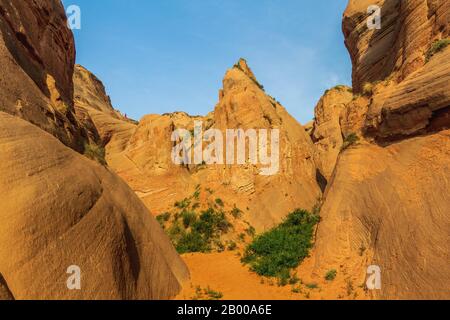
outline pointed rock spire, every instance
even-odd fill
[[[238,62],[234,65],[234,68],[236,68],[240,70],[245,73],[248,77],[256,81],[256,78],[252,71],[248,65],[246,60],[244,58],[240,58]]]

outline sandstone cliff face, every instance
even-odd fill
[[[315,156],[317,164],[326,179],[330,179],[333,172],[339,154],[343,145],[344,138],[341,121],[346,107],[353,99],[353,94],[350,87],[338,87],[327,91],[321,99],[315,109],[315,119],[310,134],[315,146],[316,156]]]
[[[2,69],[0,76],[0,110],[20,117],[38,126],[57,137],[65,144],[81,152],[83,145],[79,126],[73,115],[73,87],[72,78],[75,55],[75,51],[72,33],[65,24],[66,19],[63,7],[58,1],[1,1],[0,2],[0,58]]]
[[[0,113],[0,143],[2,147],[0,171],[2,175],[0,186],[2,207],[1,222],[0,270],[15,299],[150,299],[167,298],[177,293],[182,282],[187,279],[187,270],[158,224],[130,189],[116,176],[107,169],[63,146],[58,140],[34,126],[20,119]],[[82,289],[71,291],[66,288],[67,268],[72,265],[80,266],[82,273]]]
[[[424,0],[385,0],[376,2],[381,8],[381,30],[369,30],[366,24],[367,18],[366,10],[371,1],[350,1],[344,15],[343,29],[346,39],[346,43],[353,61],[353,84],[355,93],[360,93],[365,85],[369,86],[373,92],[373,101],[369,106],[366,116],[364,131],[378,141],[385,142],[441,129],[450,126],[448,105],[450,105],[449,87],[450,73],[448,48],[445,53],[436,54],[427,64],[427,53],[435,41],[448,38],[450,33],[450,2],[443,0],[430,1]]]
[[[368,291],[370,297],[394,299],[410,298],[417,299],[448,298],[450,278],[448,274],[449,244],[449,199],[448,190],[450,155],[448,96],[449,48],[444,50],[425,63],[425,53],[435,40],[448,36],[449,3],[445,1],[379,1],[383,15],[382,30],[369,32],[365,24],[365,13],[369,3],[365,1],[351,1],[344,16],[344,32],[354,66],[354,85],[356,93],[360,91],[363,83],[388,78],[393,80],[373,84],[371,92],[359,97],[346,104],[340,114],[340,130],[344,136],[349,132],[357,132],[361,139],[356,145],[340,152],[325,194],[313,257],[315,274],[320,275],[333,268],[338,270],[342,279],[356,286],[365,283],[367,266],[380,265],[382,274],[382,290]]]
[[[450,3],[445,0],[380,0],[376,1],[364,0],[350,0],[347,8],[344,14],[343,29],[346,40],[345,41],[353,62],[353,84],[355,92],[360,92],[365,82],[373,83],[378,80],[384,80],[388,77],[397,81],[401,81],[425,64],[425,52],[430,48],[433,41],[449,37],[450,31]],[[366,25],[367,19],[367,7],[374,4],[381,7],[382,28],[378,30],[369,30]]]
[[[119,175],[126,180],[155,214],[163,212],[173,206],[174,202],[192,194],[198,184],[215,191],[216,196],[222,198],[226,203],[235,204],[244,211],[246,219],[259,230],[271,227],[291,211],[298,207],[311,209],[316,203],[322,193],[316,181],[317,170],[314,159],[312,142],[304,128],[294,120],[278,102],[265,93],[244,60],[240,60],[237,65],[226,73],[219,96],[219,102],[212,113],[204,117],[192,117],[184,113],[177,113],[165,115],[150,115],[143,118],[124,149],[113,152],[107,144],[108,162]],[[280,129],[280,159],[279,172],[272,176],[263,176],[259,174],[263,165],[255,165],[248,163],[244,165],[194,165],[182,166],[173,164],[171,154],[174,144],[171,140],[172,132],[176,129],[186,129],[193,132],[195,121],[202,121],[204,131],[211,128],[218,129],[225,135],[226,129]]]
[[[104,146],[109,143],[114,146],[116,135],[120,137],[124,135],[127,140],[134,131],[137,126],[132,120],[128,119],[112,106],[111,101],[102,82],[94,75],[89,71],[80,65],[76,65],[73,78],[74,84],[74,99],[75,115],[79,123],[81,123],[84,131],[84,136],[87,136],[89,141],[94,143],[100,146]]]
[[[81,152],[92,127],[83,128],[85,122],[76,120],[73,104],[73,72],[74,48],[72,35],[66,26],[64,11],[60,1],[0,1],[0,59],[2,64],[0,97],[0,194],[0,299],[163,299],[173,297],[179,292],[181,285],[189,276],[188,271],[165,234],[146,208],[126,184],[109,169],[87,159],[67,146]],[[70,275],[66,273],[68,266],[76,265],[81,268],[81,290],[67,290],[66,281]],[[79,103],[84,103],[90,120],[90,109],[99,111],[95,102],[104,98],[99,83],[92,88],[97,91]],[[100,110],[109,124],[110,119],[131,125],[112,110]],[[99,130],[97,140],[108,135]],[[95,84],[95,78],[86,78]]]

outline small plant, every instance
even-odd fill
[[[222,199],[218,198],[214,200],[216,201],[215,202],[218,206],[223,207],[224,207],[224,203]]]
[[[325,276],[325,280],[330,281],[336,280],[335,279],[337,275],[337,271],[335,269],[331,269],[333,270],[328,271]]]
[[[350,296],[353,292],[354,291],[353,282],[351,280],[347,280],[347,295]]]
[[[291,278],[290,276],[289,283],[289,284],[294,285],[300,282],[301,282],[297,275],[298,274],[294,274]]]
[[[236,219],[240,218],[242,215],[242,211],[234,205],[233,209],[231,211],[231,215]]]
[[[227,248],[229,251],[233,251],[237,249],[237,245],[236,242],[232,241],[230,242],[229,243]]]
[[[278,286],[283,287],[287,285],[289,283],[290,279],[290,273],[288,269],[282,269],[277,276],[278,282]]]
[[[337,85],[332,88],[325,91],[325,95],[326,94],[332,90],[336,90],[342,92],[347,91],[351,93],[353,92],[352,88],[345,85]]]
[[[312,290],[314,289],[318,289],[319,287],[317,283],[310,283],[306,285],[307,288]]]
[[[359,249],[359,256],[360,254],[361,258],[366,250],[366,246],[365,248],[364,244],[362,244]]]
[[[434,55],[444,50],[450,43],[450,39],[444,39],[436,41],[435,41],[430,48],[426,53],[426,63],[428,63]]]
[[[256,232],[255,228],[252,226],[248,226],[250,227],[245,230],[245,231],[247,234],[248,235],[253,238],[255,236]]]
[[[356,133],[351,133],[345,137],[344,140],[341,150],[342,151],[343,151],[352,146],[356,144],[360,139]]]
[[[197,189],[196,190],[192,196],[192,198],[196,199],[194,200],[199,200],[200,195],[200,191],[201,190]]]
[[[294,293],[298,293],[296,294],[301,293],[301,288],[299,287],[292,287],[292,292]]]
[[[197,216],[195,212],[187,211],[183,211],[181,215],[182,221],[183,219],[183,224],[185,228],[188,228],[196,222],[197,218]]]
[[[373,89],[374,85],[371,83],[368,82],[364,83],[362,90],[363,95],[367,96],[369,97],[373,95]]]
[[[223,294],[220,292],[213,290],[208,286],[207,288],[203,289],[199,286],[196,287],[194,298],[193,296],[191,300],[219,300],[223,298]]]
[[[223,298],[223,294],[221,292],[215,291],[209,288],[205,289],[205,294],[208,296],[209,300],[219,300]]]
[[[156,217],[157,220],[163,228],[164,228],[166,221],[167,223],[170,219],[170,215],[171,216],[169,212],[166,212],[166,213],[159,215]]]
[[[184,209],[188,208],[191,202],[189,199],[185,198],[184,200],[175,202],[174,206],[179,209]]]
[[[84,155],[88,158],[97,162],[104,166],[108,165],[107,164],[105,157],[105,149],[93,143],[89,144],[90,143],[85,143],[84,148]]]

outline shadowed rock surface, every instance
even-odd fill
[[[2,67],[0,79],[0,200],[2,204],[0,212],[0,299],[165,299],[175,296],[189,277],[188,271],[167,237],[144,205],[121,179],[108,169],[74,151],[83,151],[85,143],[89,141],[89,128],[75,118],[73,95],[74,46],[72,34],[66,25],[64,10],[60,1],[2,1],[0,3],[0,59]],[[68,290],[66,282],[70,275],[66,273],[68,266],[79,265],[82,275],[81,290]],[[98,90],[98,99],[105,99]]]

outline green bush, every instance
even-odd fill
[[[205,291],[205,293],[209,298],[211,300],[218,300],[222,298],[223,298],[223,294],[221,292],[215,291],[213,290],[208,287]]]
[[[233,251],[237,249],[237,246],[236,242],[232,241],[228,244],[227,250],[228,249],[229,251]]]
[[[336,278],[337,274],[337,271],[335,269],[331,269],[333,270],[328,271],[325,276],[325,279],[328,281],[332,281]]]
[[[304,210],[296,210],[287,217],[283,223],[269,231],[256,237],[254,240],[246,249],[242,262],[249,265],[251,269],[259,275],[272,277],[279,276],[283,277],[289,270],[297,267],[309,254],[309,250],[312,246],[312,242],[315,225],[319,222],[319,217],[312,214]]]
[[[105,157],[105,150],[104,148],[92,143],[90,144],[85,142],[84,147],[84,155],[90,159],[96,161],[102,165],[106,167],[107,163]]]
[[[184,209],[188,208],[191,202],[188,198],[186,198],[181,201],[179,201],[175,202],[174,206],[179,209]]]
[[[164,228],[166,221],[167,223],[170,219],[170,215],[171,216],[169,212],[166,212],[166,213],[159,215],[156,217],[157,220],[163,228]]]
[[[430,48],[426,53],[426,62],[429,62],[434,55],[439,52],[443,51],[450,43],[450,39],[443,39],[441,40],[435,41]]]
[[[351,146],[356,144],[360,139],[356,133],[351,133],[345,137],[344,140],[341,150],[342,152]]]
[[[231,212],[232,216],[236,219],[241,217],[242,215],[242,211],[234,205],[234,206]]]
[[[182,221],[183,219],[183,224],[185,228],[188,228],[196,222],[197,218],[197,216],[195,212],[187,211],[183,211],[181,215]]]
[[[319,287],[317,283],[310,283],[305,286],[309,289],[318,289]]]
[[[176,247],[177,251],[181,254],[195,252],[209,252],[210,248],[208,241],[204,237],[204,236],[197,232],[193,231],[188,233],[183,234],[179,241],[178,240]]]
[[[215,203],[221,207],[224,207],[224,203],[222,199],[218,198],[216,200],[215,198]]]
[[[256,232],[255,228],[253,226],[249,226],[245,231],[247,234],[248,235],[253,238],[255,236]]]

